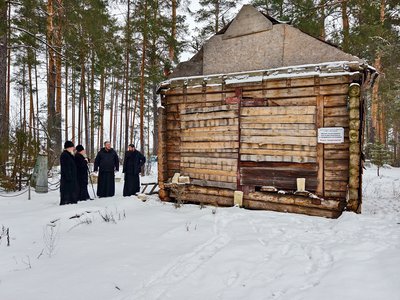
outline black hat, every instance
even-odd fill
[[[85,148],[81,145],[77,145],[76,147],[76,151],[79,152],[83,151],[84,149]]]
[[[71,141],[66,141],[64,144],[64,149],[71,148],[69,147],[74,147],[74,143]]]
[[[135,145],[134,144],[130,144],[127,146],[134,148],[135,148]]]

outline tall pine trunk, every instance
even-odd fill
[[[146,57],[147,35],[147,0],[145,0],[144,3],[144,10],[143,8],[144,17],[143,34],[142,32],[143,37],[142,44],[142,58],[141,62],[140,83],[140,151],[141,151],[143,155],[145,150],[144,135],[144,109],[145,77],[145,65]]]
[[[0,138],[2,142],[2,147],[0,147],[0,175],[6,175],[6,163],[8,159],[8,144],[9,130],[7,98],[7,72],[8,36],[7,29],[8,25],[7,10],[8,12],[7,2],[2,1],[0,5],[0,70]]]

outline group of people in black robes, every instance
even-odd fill
[[[86,200],[90,198],[87,188],[89,171],[88,166],[89,161],[82,145],[77,145],[76,149],[71,141],[66,141],[64,145],[64,150],[60,156],[61,176],[60,190],[61,198],[60,205],[75,203],[82,200]],[[98,174],[97,197],[111,197],[115,195],[115,174],[119,169],[119,158],[115,150],[111,148],[111,143],[106,141],[103,148],[97,153],[94,163],[94,172]],[[123,167],[124,181],[123,196],[129,196],[137,194],[140,190],[140,182],[139,175],[146,159],[140,152],[136,150],[134,145],[130,144],[125,154]]]
[[[88,163],[89,161],[86,155],[84,147],[80,145],[75,146],[71,141],[66,141],[64,145],[64,150],[60,157],[61,176],[60,185],[60,197],[61,195],[60,205],[71,204],[86,200],[91,199],[87,190],[88,180]]]

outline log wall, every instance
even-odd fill
[[[169,179],[176,173],[190,176],[192,186],[203,187],[203,189],[185,195],[186,199],[203,199],[212,194],[216,197],[214,188],[229,191],[240,189],[245,190],[247,205],[251,208],[267,207],[265,203],[271,201],[260,197],[249,197],[260,186],[274,186],[279,189],[292,191],[296,190],[296,177],[306,178],[306,189],[325,199],[331,199],[338,202],[334,205],[323,207],[324,211],[334,210],[336,215],[342,208],[347,195],[349,179],[349,121],[348,98],[349,85],[353,80],[351,76],[343,75],[327,77],[284,78],[253,83],[222,83],[218,85],[207,85],[206,81],[192,82],[186,86],[182,81],[170,86],[168,90],[162,92],[166,123],[165,138],[165,162],[162,167],[164,173]],[[343,127],[345,131],[345,141],[341,144],[317,144],[317,132],[319,127]],[[298,200],[295,206],[312,208],[314,215],[319,206]]]

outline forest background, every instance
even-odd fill
[[[128,143],[134,143],[148,158],[157,154],[157,108],[160,104],[156,91],[158,86],[181,60],[186,60],[200,49],[205,41],[228,24],[243,4],[252,4],[261,11],[282,22],[286,22],[317,38],[339,46],[343,50],[364,59],[380,73],[374,87],[367,97],[366,125],[364,154],[379,164],[388,163],[400,167],[400,0],[253,0],[249,1],[215,0],[124,0],[0,0],[0,185],[7,190],[20,189],[30,174],[38,153],[43,150],[48,154],[49,168],[56,165],[64,140],[71,140],[86,147],[89,157],[94,157],[105,140],[110,140],[114,148],[122,155]]]

